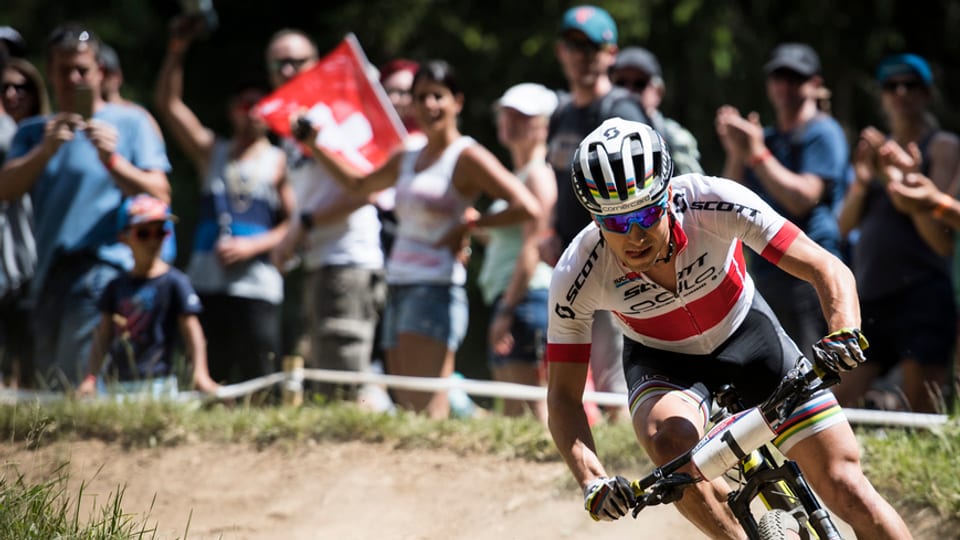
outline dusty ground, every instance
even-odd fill
[[[594,540],[629,538],[654,538],[664,540],[703,538],[671,507],[651,507],[636,520],[626,518],[614,523],[595,523],[581,510],[582,498],[567,479],[567,469],[560,463],[542,464],[477,455],[459,456],[444,450],[396,450],[384,445],[361,443],[301,445],[293,448],[276,445],[261,451],[246,445],[189,444],[172,448],[127,450],[100,442],[80,442],[27,451],[9,444],[0,445],[0,462],[7,473],[12,465],[33,480],[47,474],[60,463],[69,462],[71,491],[75,492],[83,480],[86,505],[106,503],[119,486],[124,486],[123,509],[130,514],[149,514],[147,522],[157,527],[159,540],[176,538],[240,540],[357,539],[398,540],[455,539],[482,540],[587,538]]]
[[[671,508],[651,508],[637,521],[628,519],[615,523],[593,523],[580,508],[582,498],[566,481],[566,471],[560,463],[542,464],[480,456],[463,457],[439,450],[396,451],[387,446],[358,443],[306,445],[295,448],[271,447],[261,451],[248,446],[195,444],[171,448],[128,451],[99,442],[82,442],[29,452],[0,445],[0,461],[6,466],[13,463],[31,478],[69,460],[72,491],[83,479],[86,502],[105,502],[118,486],[126,485],[122,503],[126,513],[149,513],[149,522],[158,525],[158,538],[183,538],[189,522],[188,539],[381,539],[385,540],[590,538],[600,540],[635,536],[640,530],[662,539],[696,538],[696,532]]]

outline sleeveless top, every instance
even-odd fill
[[[476,142],[470,137],[462,136],[446,148],[436,161],[421,171],[415,171],[415,164],[422,150],[408,151],[401,157],[400,172],[395,188],[395,211],[398,223],[396,236],[387,265],[386,278],[389,284],[419,284],[464,285],[466,281],[466,269],[446,246],[434,247],[435,243],[452,227],[462,222],[465,209],[473,203],[465,197],[452,185],[453,173],[462,151]]]
[[[265,254],[226,267],[221,264],[215,253],[215,245],[221,236],[254,236],[268,232],[278,221],[280,201],[275,182],[283,151],[271,146],[265,146],[254,156],[245,160],[234,160],[229,157],[230,141],[218,139],[214,146],[207,174],[203,181],[193,251],[187,272],[196,290],[204,294],[219,294],[267,301],[278,305],[283,299],[282,277]]]
[[[857,280],[860,297],[868,301],[890,295],[921,282],[933,279],[950,279],[951,258],[940,256],[930,248],[917,231],[910,216],[895,209],[883,186],[876,182],[871,182],[864,201],[863,215],[859,225],[860,236],[853,249],[853,267]],[[928,146],[936,131],[921,141],[920,148],[923,159],[922,174],[929,174]]]
[[[497,297],[504,293],[510,283],[523,243],[523,224],[517,224],[500,227],[493,227],[488,230],[489,241],[485,249],[483,263],[478,278],[478,285],[483,295],[484,302],[489,305],[493,304]],[[535,268],[528,284],[528,290],[541,289],[548,289],[553,268],[541,260]],[[544,166],[546,161],[536,161],[528,164],[514,174],[522,184],[526,184],[530,171],[535,167]],[[496,213],[504,210],[508,203],[503,200],[496,200],[489,206],[488,213]]]

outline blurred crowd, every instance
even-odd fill
[[[266,96],[316,65],[322,55],[310,35],[292,28],[278,30],[264,46],[269,89],[238,79],[224,101],[229,133],[217,133],[189,105],[184,68],[200,37],[216,41],[215,16],[179,16],[170,22],[167,52],[157,71],[152,103],[138,104],[123,97],[122,59],[87,26],[68,22],[52,30],[44,45],[28,44],[14,28],[0,26],[0,347],[4,386],[94,393],[143,391],[166,396],[186,386],[214,394],[218,387],[279,371],[283,356],[302,356],[307,367],[425,377],[455,377],[457,349],[464,343],[471,311],[467,293],[471,247],[483,246],[476,285],[490,313],[486,357],[494,380],[544,387],[547,296],[553,265],[590,218],[576,201],[569,177],[571,158],[581,139],[609,117],[646,122],[663,135],[675,161],[675,173],[723,176],[749,186],[818,243],[847,262],[857,276],[869,363],[844,377],[836,392],[842,405],[925,411],[941,410],[951,390],[957,335],[954,228],[960,225],[960,138],[941,128],[931,112],[937,82],[927,60],[911,53],[892,54],[876,66],[876,96],[887,125],[863,126],[853,142],[831,115],[820,55],[805,43],[783,43],[771,51],[767,64],[746,68],[762,74],[773,119],[717,103],[715,133],[692,134],[660,107],[669,91],[655,52],[618,41],[616,22],[602,9],[581,5],[566,12],[555,35],[555,56],[568,86],[557,89],[526,80],[507,85],[490,110],[501,148],[489,149],[459,129],[458,117],[468,96],[453,67],[441,59],[391,59],[376,70],[379,83],[407,137],[386,162],[371,172],[359,171],[324,145],[324,112],[315,107],[290,116],[291,136],[271,132],[255,106]],[[828,330],[814,288],[754,256],[748,262],[758,289],[804,352]],[[368,385],[316,383],[307,390],[326,399],[346,399],[380,411],[398,407],[441,418],[480,410],[458,393],[388,390]],[[612,315],[595,319],[590,381],[595,390],[625,393],[620,333]],[[192,164],[197,200],[195,230],[179,232],[171,197],[169,146],[174,144]],[[532,415],[546,423],[545,402],[505,399],[496,408],[505,415]],[[703,170],[697,140],[720,144],[727,155],[722,170]],[[176,235],[193,233],[188,265],[176,268]],[[592,421],[618,420],[625,409],[588,406]],[[27,58],[44,58],[43,73]]]

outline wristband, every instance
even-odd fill
[[[465,224],[468,231],[471,231],[476,229],[477,227],[478,219],[474,218],[476,219],[469,219],[465,221]]]
[[[97,378],[94,374],[88,374],[84,379],[84,383],[89,382],[87,381],[95,382]]]
[[[751,157],[748,163],[750,168],[753,168],[761,164],[767,160],[772,157],[772,153],[769,149],[765,148],[758,156]]]
[[[939,195],[937,205],[931,211],[932,216],[937,219],[942,219],[946,211],[952,207],[953,202],[953,198],[946,194],[942,193]]]
[[[314,224],[313,215],[309,212],[305,211],[300,214],[300,223],[303,230],[307,231],[311,230]]]
[[[504,304],[500,304],[497,308],[495,315],[497,316],[501,316],[505,315],[509,316],[513,316],[516,306],[508,306]]]
[[[113,172],[115,169],[117,164],[120,157],[115,151],[109,157],[106,164],[107,171]]]

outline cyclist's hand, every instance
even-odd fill
[[[812,346],[819,364],[835,373],[852,370],[867,360],[863,352],[870,344],[858,328],[843,328],[825,336]]]
[[[620,475],[613,478],[601,477],[594,480],[587,485],[584,491],[585,508],[595,521],[612,521],[625,516],[636,503],[636,497],[628,480]]]

